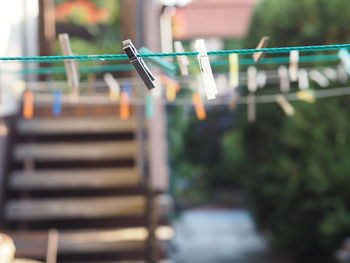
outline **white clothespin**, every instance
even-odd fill
[[[256,106],[255,95],[253,94],[248,94],[246,100],[247,98],[247,109],[248,121],[251,123],[255,122],[256,118]]]
[[[265,36],[263,37],[262,37],[256,49],[261,49],[266,48],[268,43],[270,39],[269,37]],[[266,52],[257,52],[253,54],[253,58],[255,63],[259,62],[263,56],[264,56]]]
[[[229,57],[229,75],[230,79],[229,81],[230,87],[234,88],[234,89],[238,87],[239,85],[239,55],[237,54],[230,54]]]
[[[279,104],[282,109],[287,116],[293,116],[295,113],[295,111],[293,107],[287,100],[284,95],[280,94],[276,95],[276,100],[277,104]]]
[[[118,82],[113,76],[111,73],[107,73],[105,74],[104,75],[104,80],[106,83],[109,89],[110,93],[110,99],[113,101],[117,101],[119,100],[120,92],[120,86]]]
[[[255,66],[249,66],[247,70],[247,84],[249,92],[253,93],[257,91],[257,70]]]
[[[288,70],[286,66],[279,66],[278,70],[278,74],[280,79],[280,88],[281,92],[286,93],[290,91],[290,82],[289,77]]]
[[[195,47],[196,51],[199,53],[197,57],[200,66],[203,83],[206,93],[207,98],[208,100],[215,99],[217,94],[217,89],[210,63],[207,53],[204,40],[200,39],[201,40],[196,40]]]
[[[290,63],[289,68],[290,80],[293,81],[297,81],[298,79],[298,74],[299,52],[296,50],[294,50],[290,52]]]
[[[337,71],[332,68],[325,68],[323,71],[323,73],[328,79],[332,81],[336,81],[338,77]]]
[[[311,70],[309,73],[310,79],[311,79],[317,83],[320,86],[324,88],[329,86],[330,84],[329,80],[321,73],[319,71],[315,70]]]
[[[338,65],[338,78],[340,82],[345,83],[347,81],[348,77],[348,75],[346,71],[345,67],[342,63]]]
[[[237,107],[238,102],[240,94],[239,93],[237,90],[234,90],[232,94],[230,95],[229,104],[228,102],[228,107],[230,111],[235,111],[235,110]]]
[[[228,80],[226,76],[227,75],[221,74],[220,74],[216,77],[216,81],[218,92],[218,94],[226,94],[226,93],[228,90]]]
[[[350,54],[348,50],[346,49],[341,49],[338,54],[339,57],[343,64],[348,75],[350,75]]]
[[[300,90],[304,90],[309,89],[309,81],[308,74],[307,70],[303,69],[300,69],[298,75],[298,82],[299,88]]]
[[[189,71],[188,68],[189,64],[189,60],[187,56],[177,56],[177,60],[180,68],[181,75],[185,76],[189,75]],[[174,45],[175,52],[180,53],[181,53],[185,52],[182,44],[180,41],[176,41],[175,40]]]
[[[69,59],[65,59],[64,62],[65,69],[67,76],[68,81],[68,85],[71,90],[73,98],[77,99],[79,95],[79,74],[78,67],[76,61]],[[66,34],[59,34],[59,40],[62,54],[65,56],[72,56],[73,54],[71,48],[69,39],[69,35],[65,33]]]
[[[257,84],[258,88],[262,89],[263,88],[265,87],[267,79],[267,76],[265,71],[259,71],[257,74]]]

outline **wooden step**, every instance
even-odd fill
[[[58,253],[63,254],[67,253],[71,254],[88,253],[94,253],[98,252],[103,253],[145,249],[145,243],[148,237],[148,230],[144,227],[134,227],[136,228],[116,229],[84,230],[68,231],[60,231],[59,236]],[[24,256],[28,257],[41,258],[45,256],[48,237],[48,231],[25,231],[23,232],[7,232],[14,240],[16,248],[17,256]],[[158,240],[163,241],[168,241],[173,238],[173,229],[168,226],[159,226],[156,231]]]
[[[104,169],[74,170],[46,170],[29,172],[21,171],[16,171],[9,176],[9,185],[12,190],[43,190],[66,189],[64,190],[73,189],[101,189],[116,188],[137,186],[139,183],[139,175],[136,168],[117,168],[113,169]]]
[[[135,157],[137,153],[137,146],[135,141],[109,141],[107,142],[72,143],[44,143],[36,144],[32,143],[20,144],[15,147],[14,152],[14,159],[17,161],[31,160],[36,161],[80,161],[103,160],[126,159]]]
[[[131,118],[128,120],[121,120],[116,116],[87,117],[75,117],[53,118],[37,118],[26,120],[27,119],[22,119],[17,122],[17,130],[20,134],[25,135],[54,135],[77,134],[88,134],[111,133],[117,133],[134,132],[137,127],[137,123],[135,118]]]
[[[10,200],[6,203],[5,210],[5,216],[7,220],[14,221],[21,221],[25,220],[29,221],[63,219],[77,219],[117,217],[130,216],[142,216],[145,212],[145,201],[144,196],[139,196],[117,197],[91,198],[77,198],[43,199],[19,200]]]

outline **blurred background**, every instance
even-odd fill
[[[156,78],[156,89],[149,93],[127,60],[107,57],[67,60],[47,58],[5,61],[4,57],[123,54],[123,40],[130,39],[141,53],[182,52],[174,49],[174,41],[180,41],[185,51],[195,51],[195,40],[204,39],[208,51],[256,48],[262,36],[269,36],[268,47],[346,44],[350,39],[350,0],[24,0],[0,2],[0,233],[0,262],[22,262],[19,257],[43,262],[119,262],[232,263],[319,263],[350,262],[350,158],[350,138],[350,102],[349,93],[350,54],[338,56],[338,51],[300,52],[296,81],[287,76],[291,68],[289,53],[266,53],[259,63],[254,63],[251,54],[240,55],[237,66],[228,56],[209,56],[219,94],[214,102],[206,99],[197,58],[190,55],[188,64],[177,57],[144,58]],[[239,85],[231,85],[235,69],[239,75]],[[275,101],[276,94],[283,94],[287,100],[282,102]],[[181,63],[187,64],[189,74],[182,74]]]

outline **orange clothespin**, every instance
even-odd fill
[[[176,95],[177,93],[180,89],[180,85],[174,80],[170,78],[165,75],[160,75],[160,79],[162,84],[165,86],[166,90],[166,97],[168,101],[172,101],[171,102],[176,100]]]
[[[200,120],[204,120],[206,117],[206,112],[200,96],[197,92],[196,92],[192,94],[192,101],[194,105],[197,118]]]
[[[34,115],[34,95],[33,91],[29,90],[28,90],[24,92],[23,97],[23,116],[25,119],[29,119],[33,117]]]
[[[119,103],[120,111],[120,118],[123,120],[127,120],[130,116],[130,100],[129,102],[130,96],[130,85],[128,84],[124,84],[123,90],[120,96],[120,105]]]

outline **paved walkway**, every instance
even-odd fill
[[[174,253],[172,258],[174,263],[268,263],[284,263],[279,259],[274,259],[269,251],[266,240],[257,234],[253,221],[249,213],[245,210],[232,210],[212,208],[205,208],[197,210],[191,210],[184,212],[179,220],[175,223],[176,235],[174,242]]]

